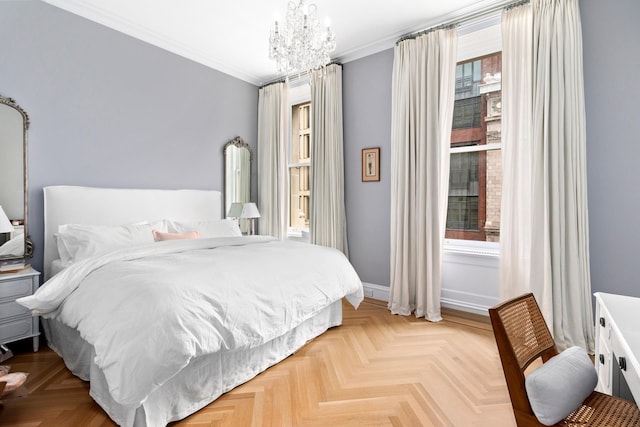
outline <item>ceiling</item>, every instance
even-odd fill
[[[268,36],[275,16],[285,16],[287,0],[44,0],[45,2],[228,74],[256,85],[264,83],[279,77],[274,62],[268,58]],[[327,17],[337,38],[337,48],[331,58],[344,63],[392,47],[400,36],[464,17],[507,2],[504,0],[307,0],[317,5],[320,23]]]

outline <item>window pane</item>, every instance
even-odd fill
[[[310,104],[306,104],[299,107],[300,111],[300,125],[299,125],[301,130],[306,130],[310,128]]]
[[[464,230],[478,230],[478,166],[479,152],[470,152],[468,153],[457,153],[451,155],[449,189],[449,202],[447,224],[447,229]]]
[[[481,72],[482,71],[481,60],[475,60],[473,64],[473,81],[476,83],[480,83],[481,79],[482,79]]]
[[[466,62],[468,63],[463,64],[463,76],[464,76],[466,80],[465,85],[469,85],[471,81],[472,73],[472,63],[470,62]]]
[[[299,160],[306,160],[308,161],[310,154],[310,134],[306,133],[302,133],[299,137]]]
[[[449,196],[448,204],[447,225],[447,229],[460,230],[478,230],[478,196],[461,196],[459,197]]]
[[[453,129],[459,129],[479,127],[482,125],[482,116],[481,118],[482,111],[481,96],[466,98],[455,101],[454,110]]]
[[[300,163],[300,144],[298,143],[298,139],[300,132],[300,127],[299,127],[301,119],[301,110],[299,106],[292,106],[292,121],[291,150],[291,163]]]
[[[289,169],[290,173],[290,220],[289,227],[301,229],[309,227],[309,200],[310,196],[309,185],[309,166],[303,166],[301,167],[293,167]]]
[[[451,155],[450,172],[450,180],[449,195],[456,196],[467,196],[469,195],[478,196],[478,166],[479,152],[469,152],[467,153],[456,153]]]
[[[500,85],[501,53],[458,64],[456,68],[456,93],[452,126],[451,145],[461,151],[451,153],[446,238],[489,241],[499,242],[501,190],[502,179],[501,150],[487,144],[501,144],[501,89]],[[482,77],[485,73],[491,75],[492,79],[483,83]]]

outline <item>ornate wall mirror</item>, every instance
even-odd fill
[[[238,136],[232,140],[225,144],[223,151],[225,164],[224,171],[224,196],[225,216],[228,216],[232,203],[243,203],[250,202],[251,196],[251,170],[252,152],[251,147]],[[244,230],[244,224],[240,224],[242,230]]]
[[[0,165],[0,206],[2,210],[0,214],[0,259],[15,259],[33,256],[33,245],[29,237],[27,216],[27,132],[29,124],[28,114],[11,98],[0,96],[0,157],[2,161]]]

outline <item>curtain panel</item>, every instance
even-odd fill
[[[289,142],[289,134],[288,85],[284,82],[279,82],[259,89],[258,123],[258,207],[261,214],[259,221],[259,232],[263,235],[269,235],[282,239],[287,238],[287,200],[288,196],[287,179],[287,149]]]
[[[431,321],[441,321],[440,302],[442,261],[449,179],[449,153],[454,102],[457,35],[457,29],[436,30],[413,39],[404,40],[396,45],[394,53],[392,92],[391,163],[391,267],[389,309],[394,314],[408,315],[412,313]]]
[[[503,162],[513,162],[502,182],[513,182],[503,188],[502,221],[506,226],[501,233],[501,297],[506,298],[527,290],[534,293],[556,342],[560,350],[576,344],[593,353],[594,345],[589,260],[589,250],[586,167],[586,124],[585,117],[581,27],[578,0],[533,0],[529,9],[508,11],[503,14],[503,61],[505,84],[503,88],[503,122],[508,130],[503,137]],[[520,47],[509,46],[512,40],[520,40]],[[525,116],[529,103],[531,107],[530,120]],[[513,24],[520,19],[528,24]],[[531,50],[527,43],[531,36]]]
[[[536,219],[535,206],[532,195],[534,189],[532,175],[534,152],[532,142],[531,128],[532,124],[533,74],[532,12],[530,3],[504,12],[502,18],[502,34],[503,38],[502,55],[502,160],[503,169],[501,219],[500,226],[500,298],[504,300],[531,291],[532,245],[540,235],[534,235],[532,222]]]
[[[312,141],[310,175],[310,235],[311,243],[336,248],[348,256],[348,249],[344,195],[343,113],[342,108],[342,66],[338,64],[331,64],[321,69],[312,71],[310,76],[311,92],[311,117]]]

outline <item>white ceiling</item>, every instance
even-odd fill
[[[268,36],[275,16],[284,17],[288,0],[43,0],[48,3],[241,79],[259,85],[278,77],[275,65],[268,57]],[[331,59],[347,62],[392,47],[400,36],[463,17],[508,2],[504,0],[307,0],[317,5],[320,23],[328,16],[337,39],[337,48]]]

